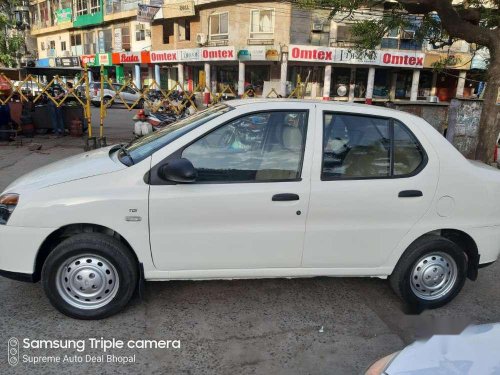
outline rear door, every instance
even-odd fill
[[[338,273],[363,274],[363,269],[374,268],[382,265],[402,238],[428,209],[433,199],[438,180],[439,165],[431,148],[424,149],[421,142],[407,126],[397,119],[357,113],[333,112],[323,109],[318,115],[323,135],[316,139],[316,152],[313,164],[310,206],[307,227],[303,263],[304,267],[321,267],[346,269]]]

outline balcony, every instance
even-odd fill
[[[228,39],[223,39],[225,40],[212,40],[208,41],[206,45],[209,47],[227,46],[229,43]]]

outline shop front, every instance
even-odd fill
[[[250,46],[243,49],[240,49],[238,53],[239,67],[238,95],[241,96],[245,93],[249,96],[267,96],[273,89],[278,93],[280,86],[280,66],[278,63],[280,59],[280,55],[277,49],[273,46]]]
[[[225,46],[221,47],[207,47],[201,48],[155,51],[149,52],[149,60],[154,66],[155,76],[161,80],[162,71],[167,71],[167,79],[163,78],[164,82],[168,82],[168,87],[172,89],[178,80],[184,90],[194,91],[198,88],[208,86],[212,92],[218,92],[227,85],[233,90],[236,90],[238,83],[238,63],[234,47],[230,46]]]
[[[304,97],[321,97],[322,93],[325,98],[330,96],[332,69],[332,65],[334,60],[335,48],[326,47],[297,45],[290,45],[288,55],[288,67],[287,80],[292,88],[296,87],[301,83],[305,84],[305,92],[301,93]]]
[[[116,75],[116,81],[120,83],[131,80],[137,88],[141,89],[144,83],[146,86],[152,77],[152,73],[149,66],[150,62],[150,55],[149,51],[143,51],[141,52],[120,52],[111,54],[111,61],[112,65],[115,65]]]

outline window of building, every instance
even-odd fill
[[[66,51],[67,49],[66,41],[61,41],[61,51]]]
[[[163,20],[162,29],[162,34],[163,44],[168,44],[170,43],[170,39],[174,34],[174,25],[172,20],[170,19],[165,19],[167,20]]]
[[[358,115],[325,113],[323,129],[323,154],[322,179],[378,178],[409,175],[415,172],[423,163],[425,155],[423,150],[413,134],[400,122],[392,119]]]
[[[274,30],[274,9],[262,9],[260,10],[251,10],[251,19],[250,34],[250,38],[269,39],[273,38]]]
[[[352,25],[337,25],[337,31],[336,38],[337,42],[348,42],[352,41]]]
[[[394,49],[398,49],[399,47],[399,28],[397,27],[388,31],[384,38],[382,39],[381,44],[381,48]]]
[[[212,131],[183,150],[182,157],[191,161],[198,172],[197,182],[226,182],[277,181],[295,180],[300,178],[307,127],[307,112],[291,111],[278,111],[272,112],[256,113],[241,117]]]
[[[122,49],[126,51],[130,51],[131,49],[130,31],[130,27],[128,26],[124,26],[121,28],[122,36]]]
[[[103,30],[104,44],[104,48],[105,52],[113,51],[112,50],[112,45],[113,39],[112,41],[113,33],[111,28]],[[122,33],[122,37],[123,39],[123,35]]]
[[[70,39],[71,45],[71,54],[75,56],[84,54],[83,53],[82,37],[81,34],[73,34],[75,35],[71,35]]]
[[[140,23],[136,25],[136,41],[145,41],[146,39],[146,34],[145,25],[141,23]]]
[[[42,51],[45,51],[45,43],[43,41],[40,43],[40,47]]]
[[[90,14],[94,14],[100,12],[100,0],[90,0]]]
[[[88,14],[88,0],[76,0],[76,11],[75,13],[76,17],[83,15]]]
[[[185,19],[180,19],[176,22],[178,22],[178,40],[181,41],[189,41],[190,39],[190,24],[189,20]]]
[[[209,16],[209,36],[210,40],[223,40],[228,39],[228,22],[229,16],[228,11],[224,13],[214,14]]]
[[[84,41],[83,46],[84,54],[95,54],[96,52],[96,48],[95,33],[94,31],[84,32],[83,37]]]
[[[55,40],[54,42],[53,40],[49,42],[50,48],[50,49],[55,50],[56,46],[55,48]]]
[[[47,25],[47,24],[49,20],[49,14],[48,5],[46,1],[39,3],[40,17],[40,18],[42,25]]]

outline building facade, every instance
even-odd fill
[[[104,65],[106,76],[119,82],[130,79],[139,87],[152,84],[153,80],[162,88],[171,89],[180,85],[183,89],[192,91],[206,89],[212,92],[233,92],[242,95],[266,96],[273,92],[283,96],[291,95],[300,82],[305,91],[300,93],[306,97],[320,97],[330,100],[374,102],[372,101],[424,100],[432,96],[446,102],[456,96],[468,96],[477,94],[477,85],[467,80],[472,58],[470,45],[460,41],[444,50],[436,50],[426,43],[418,42],[414,35],[419,19],[410,20],[406,30],[392,30],[384,37],[376,50],[359,53],[353,47],[351,30],[353,21],[341,14],[330,20],[328,10],[300,9],[291,3],[278,1],[254,1],[239,3],[218,0],[174,1],[165,0],[151,22],[137,22],[138,6],[144,1],[88,0],[32,0],[32,35],[36,36],[40,64],[68,64],[63,58],[78,57],[80,63],[91,65],[95,77],[100,65]],[[353,17],[382,17],[391,7],[390,2],[376,9],[357,10]],[[432,68],[446,56],[449,63],[438,73]]]

